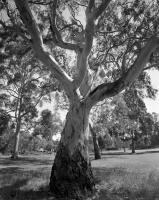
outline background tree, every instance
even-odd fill
[[[96,132],[93,128],[92,124],[90,122],[89,126],[90,132],[92,136],[93,142],[94,152],[94,156],[95,160],[100,159],[101,159],[100,149],[97,136]]]
[[[152,67],[158,61],[157,56],[158,53],[156,49],[159,47],[158,30],[158,4],[154,1],[118,1],[104,0],[100,2],[92,0],[79,3],[75,1],[59,1],[43,2],[14,0],[15,4],[9,6],[9,1],[4,2],[5,7],[15,11],[8,14],[10,25],[14,25],[16,34],[23,38],[26,37],[29,45],[34,51],[38,60],[41,61],[60,83],[70,103],[65,125],[61,136],[62,136],[54,162],[50,179],[50,189],[54,194],[66,197],[67,196],[76,197],[85,191],[92,191],[94,184],[93,176],[88,157],[88,151],[87,144],[89,132],[89,114],[92,107],[98,102],[114,96],[123,90],[135,80],[143,70]],[[69,58],[65,63],[67,54],[64,55],[62,60],[57,60],[55,55],[52,50],[55,46],[55,50],[59,48],[70,50],[74,52],[75,62],[70,62]],[[83,25],[77,18],[81,9],[85,11],[85,19]],[[65,11],[70,17],[66,18]],[[51,38],[52,42],[47,43]],[[11,19],[17,19],[12,22]],[[14,7],[16,4],[17,11]],[[12,14],[11,18],[9,14]]]
[[[98,137],[98,141],[99,147],[101,151],[102,153],[102,151],[105,147],[105,143],[104,139],[101,135]]]
[[[110,148],[110,147],[112,144],[112,140],[108,132],[108,129],[110,125],[110,120],[113,108],[110,102],[111,102],[111,100],[107,101],[106,100],[101,103],[99,103],[95,106],[92,108],[90,116],[91,128],[92,126],[93,132],[91,132],[93,139],[95,158],[95,159],[99,159],[101,157],[100,153],[101,154],[98,142],[99,142],[98,139],[100,136],[103,140],[106,148]]]
[[[37,116],[37,112],[36,108],[40,101],[46,99],[46,94],[48,94],[50,90],[53,90],[53,86],[47,79],[49,76],[47,71],[41,71],[41,65],[37,63],[36,59],[29,54],[21,59],[18,57],[12,57],[4,61],[0,66],[1,72],[1,76],[0,78],[1,82],[0,87],[2,91],[0,95],[1,99],[1,105],[4,110],[8,113],[10,113],[12,120],[15,126],[14,130],[15,140],[12,158],[18,158],[18,151],[20,132],[22,128],[25,129],[33,124],[33,119]]]
[[[148,147],[154,147],[158,146],[159,142],[158,135],[158,119],[154,118],[153,113],[151,115],[150,113],[146,113],[142,119],[140,120],[141,126],[141,130],[143,137],[139,144],[139,147],[143,148]]]
[[[57,111],[55,109],[55,113],[52,113],[50,110],[46,109],[44,110],[42,110],[40,119],[37,122],[36,126],[32,135],[35,136],[39,135],[46,139],[49,142],[53,140],[53,135],[60,133],[63,127],[63,125],[59,115]]]

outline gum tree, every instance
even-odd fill
[[[150,56],[151,58],[151,64],[156,62],[156,54],[152,53],[159,47],[159,39],[157,36],[157,25],[158,14],[157,3],[144,1],[129,1],[105,0],[97,1],[93,0],[85,1],[39,1],[15,0],[15,4],[18,10],[16,23],[16,27],[23,27],[23,31],[18,32],[25,35],[30,43],[31,48],[33,49],[37,58],[54,76],[60,83],[70,103],[65,125],[61,135],[61,139],[53,165],[50,180],[50,189],[54,194],[66,197],[67,196],[76,197],[80,194],[86,191],[92,191],[94,184],[94,180],[88,154],[89,116],[90,111],[93,106],[100,101],[114,96],[122,91],[134,81],[144,69],[150,67]],[[69,61],[66,65],[62,66],[51,51],[55,46],[62,49],[71,51],[75,56],[76,62]],[[81,11],[83,16],[82,22],[78,19]]]
[[[37,64],[35,59],[29,55],[28,59],[21,60],[20,58],[14,58],[9,59],[0,66],[1,71],[0,82],[1,80],[0,88],[2,91],[0,95],[1,101],[1,106],[5,111],[11,115],[11,120],[14,125],[13,132],[11,139],[15,138],[14,139],[14,143],[12,151],[12,158],[14,159],[18,158],[18,154],[20,134],[21,130],[25,128],[26,130],[27,125],[32,123],[34,118],[37,117],[37,111],[36,107],[39,102],[46,93],[43,90],[42,83],[40,75],[39,70],[40,72],[40,67],[35,65]],[[31,68],[30,62],[33,66]],[[44,72],[43,75],[44,78]]]
[[[37,112],[37,107],[40,102],[46,101],[49,99],[48,94],[52,91],[57,89],[55,82],[51,79],[50,75],[47,70],[42,70],[42,66],[36,59],[32,52],[28,52],[25,56],[21,56],[17,50],[17,45],[16,41],[12,42],[10,37],[7,38],[7,43],[5,46],[5,51],[7,48],[7,54],[6,58],[2,59],[0,65],[0,106],[5,112],[11,116],[12,130],[8,136],[8,140],[5,146],[6,148],[4,150],[8,147],[12,140],[14,140],[13,145],[11,158],[16,159],[18,158],[19,146],[21,134],[20,133],[25,130],[26,133],[28,134],[33,127],[35,123],[35,119],[37,116],[38,110]],[[23,48],[23,44],[21,42],[21,48]],[[14,48],[14,52],[15,55],[12,54]]]

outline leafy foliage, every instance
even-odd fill
[[[41,112],[41,116],[38,122],[37,121],[37,125],[34,130],[33,135],[34,136],[40,135],[41,136],[47,140],[47,141],[51,141],[52,140],[52,136],[55,135],[60,132],[63,126],[62,125],[61,119],[60,118],[58,114],[58,113],[51,114],[53,113],[50,110],[46,109]]]
[[[11,116],[6,113],[5,110],[0,109],[0,136],[3,135],[6,130],[9,126],[9,121],[10,123]]]

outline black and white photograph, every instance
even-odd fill
[[[0,200],[159,200],[159,54],[159,0],[0,0]]]

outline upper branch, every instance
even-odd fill
[[[112,0],[103,0],[100,6],[94,11],[94,16],[96,20],[104,11],[107,7],[111,1]]]
[[[15,0],[16,5],[19,11],[21,18],[23,22],[27,28],[31,36],[32,40],[32,46],[37,56],[42,62],[42,63],[52,71],[55,76],[62,84],[67,94],[70,95],[70,94],[72,90],[72,79],[66,74],[64,70],[62,70],[50,53],[45,49],[43,42],[42,36],[34,18],[29,7],[28,2],[27,0]]]
[[[16,5],[19,11],[21,18],[23,22],[27,28],[31,36],[33,43],[34,46],[42,47],[43,45],[42,37],[39,29],[34,18],[33,17],[33,16],[29,7],[28,4],[27,0],[21,1],[23,0],[15,0]]]
[[[85,77],[87,70],[88,65],[87,64],[88,57],[92,47],[93,42],[94,30],[94,19],[93,12],[94,4],[94,0],[90,0],[88,6],[86,10],[86,26],[84,32],[84,41],[80,41],[83,42],[83,47],[82,51],[78,51],[78,56],[77,65],[79,72],[78,70],[78,74],[74,81],[75,88],[77,89],[81,84]]]
[[[54,0],[54,1],[50,3],[50,26],[53,38],[53,42],[57,45],[62,48],[71,50],[75,50],[79,49],[79,46],[77,44],[67,43],[63,41],[61,35],[58,30],[56,26],[56,16],[57,0]]]
[[[50,1],[47,2],[46,0],[44,1],[38,1],[40,0],[37,1],[29,0],[29,3],[41,5],[49,5],[50,3]]]
[[[94,25],[95,20],[99,17],[109,4],[111,0],[104,0],[98,8],[95,8],[95,0],[89,0],[88,7],[87,5],[86,12],[86,21],[85,36],[85,40],[84,44],[83,51],[78,53],[78,59],[77,63],[79,71],[78,75],[74,81],[75,85],[75,88],[81,87],[85,86],[82,83],[84,79],[88,79],[87,74],[89,73],[86,73],[88,69],[87,60],[92,47],[93,42],[94,30]]]
[[[143,69],[144,71],[147,70],[154,68],[158,68],[159,67],[159,63],[157,63],[153,64],[151,66],[151,64],[148,66],[147,66]]]
[[[88,9],[91,11],[92,8],[94,8],[95,0],[90,0],[87,8]]]
[[[116,81],[112,83],[104,83],[95,88],[89,95],[86,101],[90,107],[90,108],[98,102],[103,100],[106,98],[114,96],[120,92],[132,83],[139,75],[144,68],[146,64],[149,60],[150,56],[154,50],[158,47],[159,47],[159,38],[154,37],[150,39],[145,46],[141,51],[139,55],[134,63],[124,75]]]

